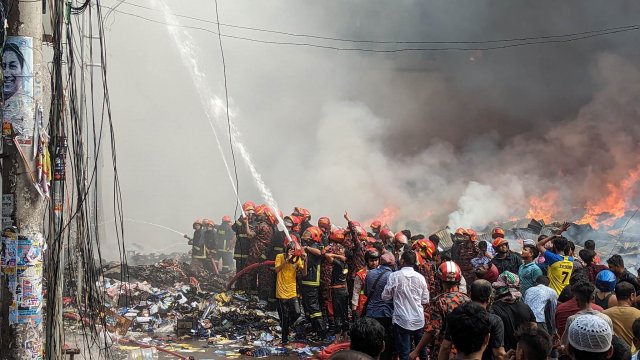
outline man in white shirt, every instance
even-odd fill
[[[395,333],[395,346],[399,356],[400,360],[407,360],[412,348],[412,341],[416,346],[420,341],[423,335],[424,319],[424,310],[423,305],[429,304],[429,294],[427,285],[423,276],[414,270],[414,266],[416,263],[416,255],[414,251],[410,250],[402,253],[400,260],[401,269],[391,274],[385,287],[382,294],[382,300],[393,300],[394,305],[394,309],[392,317]],[[420,359],[427,359],[426,349],[424,349],[419,353]]]
[[[547,276],[540,276],[535,280],[537,285],[529,288],[524,296],[524,301],[532,310],[536,318],[536,322],[546,330],[549,334],[553,334],[555,331],[555,314],[557,306],[557,301],[558,297],[556,292],[548,286],[550,282]]]

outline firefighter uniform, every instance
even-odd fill
[[[241,271],[246,267],[249,254],[250,243],[247,235],[243,218],[241,217],[233,224],[232,229],[236,235],[236,240],[233,257],[236,263],[236,273]],[[239,290],[249,290],[248,276],[242,276],[237,280],[235,289]]]
[[[233,238],[234,234],[232,227],[230,226],[228,222],[222,222],[216,229],[216,235],[215,248],[216,252],[213,258],[217,261],[221,261],[219,260],[222,259],[222,266],[220,270],[223,272],[227,272],[232,270],[233,264],[233,251],[230,247],[230,244]]]
[[[273,230],[271,225],[264,221],[259,221],[252,229],[255,234],[252,238],[249,238],[250,248],[247,260],[247,266],[262,262],[266,259],[266,255],[268,248],[271,243],[273,235]],[[266,301],[268,298],[271,291],[268,287],[270,269],[266,267],[262,267],[244,276],[249,278],[249,285],[251,290],[257,290],[259,298]]]
[[[205,262],[207,258],[208,254],[206,246],[205,236],[204,231],[200,229],[201,230],[195,230],[193,236],[189,241],[189,245],[192,245],[192,259],[191,266],[192,270],[197,271],[201,270],[205,268]]]
[[[277,255],[284,253],[286,235],[283,231],[279,231],[276,226],[272,226],[273,234],[269,248],[267,252],[266,260],[275,261]],[[277,303],[276,297],[275,286],[276,279],[277,275],[274,271],[268,271],[264,275],[266,279],[263,280],[267,282],[267,286],[269,290],[268,298],[269,308],[275,307]]]
[[[322,256],[317,256],[313,254],[309,253],[307,257],[307,275],[301,278],[300,287],[300,292],[302,296],[303,307],[307,318],[310,319],[313,328],[319,336],[324,337],[326,336],[326,329],[324,325],[323,316],[320,305],[319,293]],[[322,249],[321,244],[313,244],[311,247]]]

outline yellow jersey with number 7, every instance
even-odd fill
[[[569,283],[573,268],[573,258],[569,256],[563,256],[547,251],[545,254],[545,259],[548,265],[548,275],[550,282],[550,287],[555,290],[558,296],[562,291]],[[551,253],[549,257],[547,253]]]

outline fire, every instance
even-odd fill
[[[640,165],[635,169],[629,171],[628,175],[617,184],[607,183],[607,195],[598,201],[588,201],[586,208],[586,212],[582,218],[576,222],[579,224],[589,224],[596,229],[603,225],[607,226],[611,226],[616,220],[624,215],[627,208],[627,202],[632,199],[637,183],[640,179]],[[609,217],[602,221],[598,221],[602,215],[609,215]]]
[[[530,218],[538,220],[542,219],[546,223],[551,223],[556,215],[556,210],[555,205],[558,199],[558,192],[553,190],[548,192],[541,197],[531,197],[529,200],[530,208],[526,216]]]
[[[376,216],[371,219],[367,220],[365,223],[370,225],[374,220],[378,220],[382,222],[383,225],[390,225],[397,217],[399,213],[399,208],[392,205],[382,209]]]

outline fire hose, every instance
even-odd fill
[[[232,285],[236,282],[238,278],[247,273],[259,267],[266,266],[271,266],[275,265],[275,261],[269,260],[259,263],[255,263],[251,265],[246,267],[239,272],[238,271],[234,277],[230,279],[229,283],[227,285],[226,290],[230,290]]]

